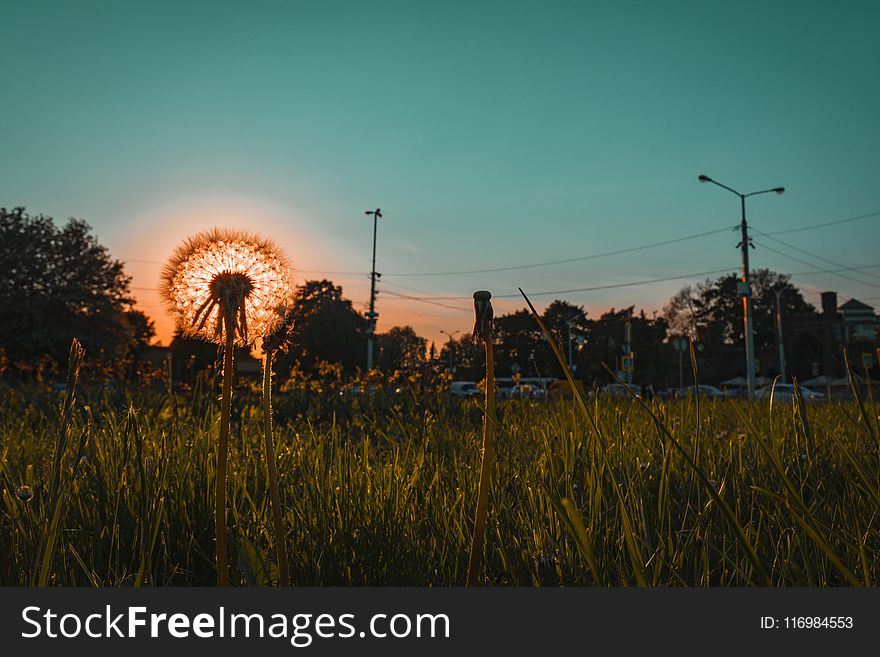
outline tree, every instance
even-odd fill
[[[465,333],[461,337],[444,343],[440,350],[439,361],[445,370],[450,362],[454,363],[455,370],[454,378],[460,380],[481,380],[485,373],[484,349],[481,343],[474,339],[472,333]],[[501,376],[501,370],[496,365],[496,376]],[[450,355],[450,346],[453,351]]]
[[[131,338],[130,349],[133,354],[142,353],[149,347],[152,340],[156,335],[154,322],[142,311],[135,309],[130,309],[125,312],[125,318],[131,333]]]
[[[670,299],[669,303],[663,308],[662,314],[668,324],[670,335],[690,337],[696,340],[701,331],[705,330],[707,315],[703,302],[703,298],[711,284],[708,280],[694,285],[686,285]]]
[[[589,335],[591,323],[587,318],[587,314],[583,307],[559,300],[554,300],[545,310],[542,316],[543,321],[554,338],[567,362],[569,357],[569,346],[571,346],[571,360],[575,367],[575,375],[580,368],[580,352],[577,337],[581,336],[585,337]],[[564,374],[556,359],[551,353],[552,360],[547,366],[550,373],[554,376],[562,378]]]
[[[420,369],[425,363],[425,356],[427,340],[417,335],[413,328],[409,326],[395,327],[385,333],[377,335],[376,341],[379,369],[386,372],[398,370],[411,372]]]
[[[605,365],[614,372],[620,370],[620,360],[626,350],[626,322],[631,313],[631,348],[635,355],[633,379],[634,383],[659,385],[668,383],[667,379],[672,370],[672,358],[671,347],[663,342],[668,330],[666,319],[656,317],[648,318],[643,311],[637,313],[629,308],[618,310],[612,308],[590,324],[589,347],[586,351],[587,366],[583,378],[589,381],[593,380],[606,381],[612,378],[605,369]]]
[[[86,222],[72,218],[59,230],[50,217],[28,215],[24,208],[6,209],[0,210],[0,309],[0,346],[13,361],[31,361],[45,353],[65,365],[71,339],[76,336],[94,358],[117,359],[128,354],[135,331],[126,314],[133,302],[129,295],[130,278],[124,273],[122,262],[111,258],[107,249],[98,243]]]
[[[547,366],[552,365],[547,358],[548,354],[552,359],[552,352],[543,337],[541,330],[528,310],[520,310],[496,318],[494,322],[495,342],[495,370],[497,376],[508,376],[515,370],[523,376],[536,376],[538,372],[547,375]]]
[[[296,288],[292,304],[293,340],[287,354],[276,359],[277,372],[289,371],[295,361],[304,371],[312,373],[320,362],[339,363],[348,374],[365,365],[367,320],[354,309],[351,301],[343,297],[341,286],[337,286],[328,280],[311,280]]]
[[[705,346],[710,351],[724,344],[741,344],[743,340],[743,314],[742,297],[739,291],[740,276],[732,273],[720,277],[714,281],[707,280],[694,288],[687,286],[678,292],[664,309],[664,315],[670,326],[670,333],[677,335],[688,335]],[[776,339],[775,319],[776,307],[776,291],[779,291],[783,317],[812,315],[816,312],[814,307],[805,301],[800,291],[790,283],[790,276],[765,269],[758,269],[751,273],[751,286],[753,313],[753,327],[756,348],[774,347]]]

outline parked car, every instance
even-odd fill
[[[781,402],[791,402],[795,399],[794,385],[781,383],[774,386],[767,386],[757,391],[757,397],[760,399],[770,399],[772,393],[774,401]],[[825,399],[825,395],[811,390],[802,386],[799,386],[802,396],[805,401],[816,401]]]
[[[614,383],[615,384],[609,384],[600,389],[601,393],[609,396],[618,397],[629,397],[633,395],[641,396],[642,392],[641,387],[636,384],[631,384],[627,385]]]
[[[546,392],[543,388],[527,383],[520,383],[513,387],[510,392],[510,398],[515,399],[537,399],[546,397]]]
[[[698,384],[696,387],[696,394],[702,398],[715,399],[723,399],[732,398],[732,396],[719,388],[710,385]],[[695,391],[694,386],[686,386],[678,389],[677,397],[685,397],[694,395]]]
[[[512,395],[513,385],[496,385],[496,397],[500,399],[510,399]]]
[[[454,381],[450,383],[450,388],[449,395],[455,398],[467,398],[479,396],[481,393],[475,382],[467,381]]]
[[[552,382],[547,389],[547,397],[554,398],[571,399],[574,397],[572,389],[567,379],[560,379]],[[587,398],[588,393],[581,381],[575,380],[575,386],[582,398]]]

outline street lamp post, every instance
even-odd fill
[[[370,274],[371,284],[369,310],[367,314],[368,325],[367,328],[367,361],[366,366],[368,371],[373,368],[374,352],[374,341],[378,314],[375,310],[376,284],[377,280],[381,275],[376,272],[376,252],[377,222],[382,216],[381,210],[378,207],[376,210],[364,212],[368,216],[372,215],[374,220],[374,224],[372,248],[372,266]]]
[[[742,275],[740,291],[743,299],[744,319],[744,334],[746,357],[746,365],[748,388],[748,398],[753,400],[755,391],[755,364],[752,313],[752,302],[750,288],[749,254],[748,250],[751,245],[748,234],[745,199],[751,196],[772,192],[781,194],[785,191],[785,187],[777,187],[744,194],[709,177],[701,174],[697,177],[701,183],[710,182],[738,196],[741,200],[741,241],[739,245],[742,253]]]
[[[440,332],[448,336],[449,338],[449,367],[450,373],[454,374],[455,370],[454,345],[454,340],[453,342],[454,335],[460,332],[459,330],[452,331],[451,333],[441,329]]]

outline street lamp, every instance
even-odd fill
[[[740,197],[742,214],[741,227],[741,241],[739,246],[742,252],[742,277],[740,287],[740,292],[743,298],[744,320],[744,334],[747,366],[748,398],[753,400],[755,391],[755,373],[754,340],[752,325],[752,305],[750,289],[750,279],[748,247],[752,245],[749,240],[745,206],[745,199],[748,197],[771,192],[781,194],[785,192],[785,187],[779,187],[751,192],[744,194],[713,179],[708,176],[701,174],[697,179],[702,183],[709,182],[730,192]]]
[[[441,329],[440,333],[447,335],[449,338],[449,368],[450,372],[454,374],[455,370],[454,347],[454,340],[453,342],[454,335],[460,332],[460,330],[456,330],[451,332],[451,333]]]

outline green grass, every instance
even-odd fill
[[[756,584],[822,586],[875,584],[880,576],[880,445],[877,438],[878,406],[871,400],[809,405],[701,401],[651,402],[602,398],[587,400],[584,408],[569,400],[549,403],[522,401],[500,403],[482,580],[492,585],[734,586]],[[83,384],[66,398],[41,387],[4,389],[0,414],[0,585],[213,585],[216,581],[213,498],[219,411],[216,390],[205,382],[184,394],[149,388],[116,389]],[[371,398],[343,396],[333,381],[294,381],[276,394],[276,457],[291,580],[298,585],[464,585],[480,467],[482,409],[478,402],[450,403],[443,394],[402,378]],[[233,584],[265,584],[277,579],[258,383],[235,390],[229,465],[229,534]],[[15,495],[22,484],[32,487],[34,497],[26,502]]]

